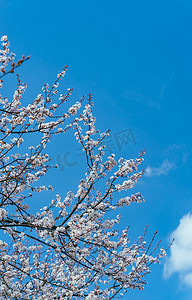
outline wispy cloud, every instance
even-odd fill
[[[159,100],[158,93],[159,91],[154,94],[156,95],[151,95],[149,92],[149,90],[143,89],[141,87],[135,88],[134,89],[130,87],[129,89],[125,91],[123,96],[127,99],[132,102],[138,103],[144,107],[146,108],[147,107],[154,108],[160,110]]]
[[[150,177],[163,175],[167,175],[169,172],[170,171],[175,168],[175,164],[174,163],[169,161],[170,160],[165,159],[162,164],[158,167],[152,167],[148,166],[146,169],[146,176]]]
[[[164,266],[164,274],[165,278],[169,278],[173,273],[178,273],[180,279],[183,284],[191,288],[192,288],[192,216],[189,212],[188,214],[183,216],[180,220],[180,224],[179,225],[176,229],[171,235],[171,239],[172,238],[176,239],[170,249],[170,256],[168,257]]]

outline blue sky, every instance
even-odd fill
[[[138,183],[136,190],[142,192],[146,200],[144,204],[133,205],[123,213],[124,225],[131,225],[133,238],[140,235],[145,225],[149,224],[148,238],[156,229],[165,247],[174,231],[179,243],[170,254],[166,266],[154,266],[152,274],[148,278],[149,284],[143,292],[129,291],[124,299],[134,300],[157,299],[184,300],[192,298],[192,261],[190,257],[192,250],[192,225],[190,213],[192,209],[191,170],[192,156],[191,123],[192,101],[192,17],[192,4],[190,0],[160,1],[75,1],[44,1],[0,0],[0,23],[1,35],[8,35],[13,51],[19,55],[31,55],[31,59],[25,64],[20,72],[24,81],[28,84],[27,97],[31,98],[39,93],[44,82],[51,83],[63,65],[70,65],[62,88],[74,87],[72,99],[76,101],[84,94],[92,93],[95,104],[94,114],[97,118],[97,126],[102,130],[110,128],[112,132],[112,143],[117,157],[136,157],[141,149],[146,149],[147,154],[143,165],[147,170],[146,176]],[[64,164],[64,169],[53,170],[47,180],[52,180],[57,192],[63,193],[70,189],[80,178],[81,157],[78,156],[78,145],[72,140],[69,134],[58,138],[50,148],[54,164],[69,151],[68,160],[77,164],[71,168]],[[131,140],[119,149],[115,137],[123,131],[133,134],[136,144]],[[186,253],[190,260],[183,263],[180,253]],[[184,252],[181,251],[180,243]]]

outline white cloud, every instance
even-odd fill
[[[188,213],[188,214],[183,216],[180,220],[180,224],[179,225],[176,229],[171,235],[172,236],[170,237],[175,239],[173,244],[170,249],[170,255],[167,259],[164,266],[164,275],[167,279],[169,277],[174,273],[178,273],[182,283],[186,285],[187,286],[192,288],[192,214]]]
[[[151,167],[149,165],[146,169],[146,176],[150,177],[163,175],[167,175],[169,172],[171,170],[175,168],[175,164],[174,163],[169,161],[170,160],[165,159],[162,164],[158,167],[157,168],[155,167]]]
[[[187,286],[192,288],[192,272],[190,273],[188,273],[183,276],[183,282],[186,284],[184,285],[188,285]]]

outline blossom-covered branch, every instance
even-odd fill
[[[53,85],[45,84],[40,94],[25,106],[23,99],[27,85],[22,82],[20,76],[16,75],[17,85],[11,100],[0,95],[0,231],[5,234],[0,241],[0,280],[1,286],[0,295],[2,299],[106,299],[114,299],[118,294],[123,294],[129,289],[143,289],[146,283],[145,277],[150,271],[150,265],[157,262],[166,252],[162,249],[155,255],[159,247],[153,247],[156,232],[148,246],[145,240],[146,231],[135,243],[131,244],[128,236],[129,228],[119,232],[117,226],[121,220],[121,215],[117,213],[121,207],[128,206],[133,202],[139,203],[145,200],[140,193],[132,194],[128,193],[145,172],[138,169],[143,160],[144,150],[134,159],[122,159],[116,160],[114,153],[106,158],[105,149],[105,138],[109,135],[109,131],[102,133],[96,129],[96,120],[92,112],[93,104],[91,94],[87,100],[83,97],[63,113],[63,104],[69,99],[73,89],[68,89],[65,94],[61,94],[58,88],[61,80],[65,75],[67,66],[58,75]],[[46,190],[53,190],[51,185],[46,186],[37,185],[37,181],[52,167],[49,156],[45,151],[48,142],[50,142],[53,135],[64,133],[69,129],[74,131],[75,137],[80,144],[84,152],[86,165],[84,178],[80,180],[78,187],[64,195],[56,195],[39,211],[32,213],[30,204],[39,192]],[[10,52],[7,36],[3,36],[0,54],[0,79],[12,73],[13,77],[17,68],[30,57],[24,57],[16,63],[14,54]],[[121,191],[127,191],[127,197],[119,197]],[[81,112],[82,101],[86,102]],[[5,83],[1,80],[1,89]],[[31,140],[31,135],[37,137]],[[34,141],[33,145],[29,144]]]

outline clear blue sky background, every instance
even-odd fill
[[[117,157],[136,157],[141,149],[147,150],[144,166],[151,172],[138,183],[136,190],[142,192],[146,200],[144,204],[131,205],[123,214],[124,221],[123,225],[131,225],[133,238],[140,235],[145,225],[149,224],[149,237],[157,230],[164,246],[168,245],[170,233],[176,229],[182,216],[191,211],[192,207],[191,173],[192,151],[191,129],[192,95],[192,2],[188,0],[136,1],[56,1],[43,1],[0,0],[0,27],[1,35],[8,35],[13,50],[19,57],[23,54],[32,56],[20,72],[23,79],[29,86],[28,97],[32,98],[41,91],[41,87],[44,82],[51,83],[62,66],[69,64],[69,69],[63,84],[63,91],[70,86],[74,88],[73,99],[78,100],[82,94],[92,93],[95,101],[95,115],[98,121],[97,125],[102,131],[108,128],[112,129],[112,141]],[[136,300],[163,299],[178,300],[192,299],[192,289],[186,287],[181,283],[179,275],[175,274],[168,279],[163,278],[163,265],[153,267],[153,273],[148,277],[149,284],[143,292],[129,291],[123,299]],[[70,152],[69,160],[78,162],[74,167],[68,167],[64,164],[64,170],[53,170],[47,178],[55,185],[56,192],[63,193],[72,188],[80,178],[82,158],[78,156],[78,145],[71,141],[71,135],[66,135],[58,138],[50,148],[54,164],[59,154],[63,157],[66,152]],[[120,151],[117,146],[113,135],[131,128],[137,143],[124,144]],[[41,201],[46,204],[46,197]]]

